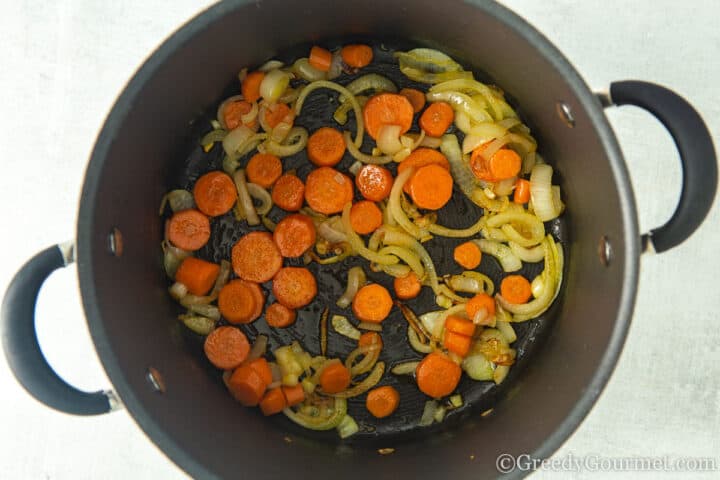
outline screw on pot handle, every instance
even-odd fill
[[[1,323],[3,348],[9,365],[16,378],[29,393],[38,400],[48,406],[63,412],[78,415],[93,415],[106,413],[118,409],[120,404],[113,391],[84,392],[73,387],[60,378],[46,361],[39,344],[35,327],[35,310],[37,298],[42,285],[52,272],[68,265],[74,261],[74,247],[72,242],[48,248],[39,253],[22,266],[10,283],[2,303]]]
[[[658,252],[665,251],[678,245],[687,239],[702,223],[712,206],[718,183],[718,170],[716,156],[711,136],[699,113],[683,98],[669,89],[652,83],[632,80],[611,83],[609,97],[601,98],[605,106],[616,105],[633,105],[644,109],[651,113],[664,125],[671,135],[678,149],[681,162],[683,179],[681,195],[675,211],[668,222],[643,236],[643,249]]]

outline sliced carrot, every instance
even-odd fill
[[[241,278],[258,283],[262,283],[271,279],[278,271],[282,266],[282,257],[270,233],[264,232],[250,232],[241,238],[232,248],[232,263],[234,272]]]
[[[322,127],[314,132],[309,138],[307,144],[307,152],[309,160],[314,164],[318,166],[333,166],[340,162],[345,152],[346,146],[343,135],[338,130],[328,127]]]
[[[268,385],[272,383],[273,379],[271,370],[269,364],[266,359],[262,357],[259,357],[251,361],[247,362],[248,367],[249,366],[259,374],[265,384]]]
[[[379,333],[370,331],[371,332],[366,332],[362,334],[358,340],[358,347],[363,347],[375,345],[381,349],[383,348],[383,342],[381,337]]]
[[[273,234],[273,238],[279,250],[283,257],[293,258],[302,256],[305,252],[315,244],[316,238],[316,229],[312,219],[308,216],[303,214],[292,214],[283,218],[277,225]]]
[[[267,189],[271,187],[282,175],[282,164],[279,158],[275,155],[264,153],[256,153],[249,161],[246,168],[247,177],[249,181]]]
[[[447,330],[445,330],[443,340],[443,345],[449,352],[453,352],[461,357],[465,357],[469,352],[472,340],[470,337]]]
[[[518,179],[515,184],[515,188],[513,198],[514,203],[523,204],[528,203],[530,199],[530,181],[523,179]]]
[[[429,396],[437,399],[448,395],[454,391],[458,384],[461,376],[462,371],[459,365],[451,360],[444,354],[437,352],[432,352],[425,357],[418,365],[416,369],[416,378],[419,389],[424,393]]]
[[[277,328],[285,328],[293,324],[296,319],[296,314],[295,310],[290,309],[279,303],[273,303],[266,309],[265,318],[269,326]]]
[[[241,90],[244,100],[251,103],[257,101],[260,97],[260,85],[265,77],[265,73],[257,71],[255,71],[248,74],[242,83]]]
[[[233,280],[228,283],[220,290],[218,300],[218,307],[220,312],[227,321],[234,324],[245,323],[252,322],[258,307],[257,301],[249,283],[242,280]]]
[[[175,281],[184,284],[187,288],[189,293],[201,296],[207,294],[213,286],[218,275],[220,269],[219,265],[196,258],[191,256],[184,259],[178,268],[175,275]]]
[[[317,293],[317,285],[315,277],[307,268],[301,267],[285,267],[278,271],[273,280],[273,293],[277,301],[288,308],[293,309],[301,308],[311,303]]]
[[[377,165],[368,164],[363,166],[358,172],[355,178],[355,183],[362,196],[368,200],[377,202],[385,199],[390,196],[393,182],[393,177],[391,173],[387,168]]]
[[[265,392],[267,386],[261,376],[251,367],[247,365],[240,365],[231,375],[227,382],[228,388],[235,399],[245,406],[257,406],[261,400]]]
[[[282,386],[282,391],[284,395],[288,406],[294,406],[301,403],[305,400],[305,393],[302,387],[303,386],[299,384],[294,386]]]
[[[393,386],[382,386],[369,391],[366,400],[366,407],[371,414],[377,418],[384,418],[392,414],[397,408],[399,404],[400,398],[398,391]]]
[[[193,196],[198,209],[203,213],[211,217],[222,215],[228,212],[233,206],[237,199],[237,190],[233,181],[226,173],[219,171],[212,171],[200,177],[195,184],[193,191]]]
[[[175,212],[170,219],[167,226],[168,238],[173,245],[183,250],[194,251],[200,249],[208,242],[211,233],[210,224],[208,217],[199,211],[194,209],[189,209]]]
[[[223,120],[228,130],[234,129],[243,124],[242,117],[250,112],[253,108],[253,104],[243,100],[240,100],[227,103],[224,108],[222,113],[223,115]],[[248,126],[249,128],[253,128],[256,122],[254,119]]]
[[[415,150],[398,165],[398,175],[408,168],[413,168],[417,171],[421,167],[432,164],[436,164],[449,171],[450,169],[450,165],[448,159],[440,151],[422,147]],[[403,190],[408,194],[410,193],[410,187],[411,179],[405,183]]]
[[[366,103],[363,110],[363,114],[366,128],[368,133],[373,139],[377,139],[377,136],[381,128],[386,125],[397,125],[401,127],[400,134],[404,134],[410,129],[413,119],[413,108],[408,99],[403,95],[388,93],[381,93],[370,98]]]
[[[325,72],[329,71],[332,61],[332,53],[324,48],[317,46],[312,46],[309,56],[309,62],[311,66],[321,71]]]
[[[341,56],[344,62],[349,66],[355,68],[361,68],[371,64],[373,57],[373,49],[367,45],[358,44],[345,45],[341,50]]]
[[[469,241],[455,247],[453,256],[456,263],[468,270],[473,270],[479,266],[481,262],[482,253],[478,246],[474,243]]]
[[[444,326],[445,330],[469,337],[472,337],[475,332],[476,326],[472,321],[460,317],[455,315],[451,315],[447,317]]]
[[[279,413],[286,407],[286,400],[281,388],[278,387],[266,392],[259,404],[261,410],[263,415],[267,416]]]
[[[349,387],[351,379],[350,371],[341,363],[333,363],[324,368],[320,376],[320,384],[324,393],[331,394],[342,392]]]
[[[473,320],[476,315],[481,309],[485,309],[487,312],[487,318],[491,319],[494,318],[496,312],[495,301],[492,297],[485,293],[480,293],[471,298],[466,304],[466,312],[470,320]]]
[[[307,176],[305,188],[305,199],[310,207],[317,212],[325,214],[333,214],[342,211],[345,204],[352,201],[353,195],[353,183],[347,176],[336,170],[330,167],[321,167],[314,170]]]
[[[501,283],[501,294],[508,302],[516,304],[522,304],[527,302],[532,296],[532,291],[530,282],[524,277],[520,275],[511,275],[504,278]]]
[[[255,302],[255,308],[249,321],[251,322],[257,319],[262,315],[266,299],[263,291],[259,284],[254,282],[243,280],[247,285],[252,295]]]
[[[373,202],[366,200],[354,203],[350,211],[350,222],[353,230],[359,234],[368,234],[373,232],[383,224],[383,214],[379,207]]]
[[[419,124],[428,136],[435,137],[439,137],[445,133],[452,123],[454,119],[454,112],[451,106],[445,102],[436,102],[428,106],[419,119]]]
[[[274,103],[265,109],[264,119],[266,124],[271,128],[275,128],[279,124],[285,120],[292,124],[294,117],[294,113],[286,103]]]
[[[424,108],[426,101],[425,94],[421,91],[416,89],[410,88],[404,88],[399,91],[399,94],[405,96],[410,102],[413,108],[414,113],[418,113]]]
[[[417,206],[424,209],[437,210],[443,207],[450,199],[452,195],[453,185],[453,179],[449,172],[440,166],[435,164],[431,164],[420,168],[415,172],[410,180],[410,195]]]
[[[417,276],[414,272],[411,272],[404,277],[396,277],[394,280],[394,288],[397,298],[403,300],[407,300],[415,298],[419,295],[422,287],[422,285]]]
[[[220,369],[227,370],[235,368],[243,362],[248,356],[250,349],[249,343],[244,333],[235,327],[225,326],[214,329],[206,338],[204,344],[204,351],[209,361],[215,366]]]
[[[297,211],[302,207],[305,194],[305,186],[301,180],[295,175],[285,174],[280,177],[274,184],[271,195],[274,204],[286,211]]]
[[[488,181],[493,182],[514,177],[519,173],[522,165],[521,157],[515,151],[505,148],[500,149],[492,155],[490,159],[486,160],[482,153],[486,144],[476,148],[472,153],[470,163],[471,168],[476,177]]]
[[[359,289],[354,298],[352,304],[352,309],[356,317],[362,321],[374,323],[380,323],[388,316],[392,308],[393,303],[390,295],[386,288],[378,284],[369,284]]]

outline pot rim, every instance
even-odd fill
[[[216,476],[208,467],[198,462],[170,436],[164,431],[143,406],[130,387],[125,374],[112,352],[97,300],[91,256],[106,253],[92,250],[96,233],[92,231],[92,212],[98,192],[97,185],[116,132],[123,123],[136,97],[156,71],[180,46],[189,41],[198,33],[230,12],[252,2],[248,0],[231,0],[213,5],[197,14],[167,38],[145,61],[128,82],[115,102],[98,135],[86,169],[80,201],[76,239],[78,271],[82,301],[90,333],[100,360],[118,395],[134,420],[167,457],[192,476],[206,478]],[[614,134],[598,100],[575,69],[560,51],[542,34],[529,23],[509,9],[494,2],[472,2],[474,6],[486,14],[505,24],[536,47],[538,53],[561,73],[579,100],[605,148],[620,198],[625,250],[625,281],[619,305],[618,314],[607,349],[581,397],[566,417],[534,452],[526,452],[534,458],[545,459],[555,453],[577,428],[590,411],[606,385],[616,365],[623,348],[634,306],[638,282],[640,242],[636,205],[626,165]],[[502,477],[519,478],[530,473],[517,470]]]

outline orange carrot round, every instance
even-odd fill
[[[465,242],[455,247],[453,256],[456,263],[468,270],[473,270],[479,266],[481,262],[482,252],[476,244],[472,242]]]
[[[273,293],[277,301],[286,307],[292,309],[296,309],[301,308],[309,304],[315,297],[317,293],[317,284],[314,275],[307,269],[303,267],[285,267],[278,271],[273,280]]]
[[[424,393],[429,396],[437,399],[448,395],[454,391],[458,384],[462,373],[460,366],[441,353],[436,352],[432,352],[425,357],[418,365],[416,369],[416,378],[419,389]]]
[[[469,319],[473,320],[478,311],[485,308],[490,318],[494,317],[496,312],[495,301],[492,297],[485,293],[479,293],[470,299],[466,304],[466,312]]]
[[[347,176],[330,167],[321,167],[314,170],[307,176],[305,188],[305,199],[310,207],[317,212],[329,215],[342,211],[345,204],[352,201],[353,195],[353,183]]]
[[[361,68],[371,64],[373,57],[373,52],[371,47],[361,44],[345,45],[341,50],[341,56],[344,62],[349,66],[355,68]]]
[[[235,370],[227,381],[227,385],[229,390],[235,399],[245,406],[257,406],[261,400],[265,392],[267,386],[259,374],[253,368],[248,365],[242,365]]]
[[[313,46],[311,49],[308,60],[309,60],[310,65],[318,70],[325,72],[329,71],[332,61],[332,53],[324,48],[317,46]]]
[[[383,347],[383,342],[381,337],[379,333],[370,331],[371,332],[366,332],[362,334],[358,340],[358,347],[368,347],[374,345],[381,350]]]
[[[294,113],[287,104],[283,103],[275,103],[268,106],[265,110],[264,116],[265,122],[270,128],[274,128],[284,120],[289,114],[292,119],[294,119]]]
[[[452,123],[454,119],[454,112],[451,106],[445,102],[436,102],[427,107],[419,119],[419,124],[428,136],[435,137],[439,137],[445,133]]]
[[[243,280],[248,286],[255,302],[255,309],[252,314],[250,321],[251,322],[259,318],[262,314],[264,308],[265,302],[265,295],[261,288],[259,284],[254,282]]]
[[[249,282],[241,280],[233,280],[228,283],[220,290],[218,300],[218,307],[220,312],[227,321],[234,324],[245,323],[249,323],[253,320],[258,308],[257,300]]]
[[[281,388],[278,387],[266,392],[259,404],[261,410],[263,415],[267,416],[279,413],[286,407],[286,400]]]
[[[416,298],[420,293],[422,285],[417,276],[414,272],[411,272],[404,277],[396,277],[393,284],[396,295],[398,299],[405,300]]]
[[[211,233],[209,218],[199,211],[194,209],[188,209],[174,213],[168,222],[167,231],[169,241],[175,246],[181,249],[189,251],[194,251],[200,249],[208,242]]]
[[[302,214],[292,214],[283,218],[277,225],[273,234],[273,238],[279,250],[283,257],[292,258],[299,257],[314,245],[316,240],[316,229],[312,219],[306,215]]]
[[[378,165],[367,164],[363,166],[358,172],[355,178],[356,185],[361,194],[365,199],[376,202],[386,199],[390,195],[393,182],[393,178],[391,173],[388,169]]]
[[[514,203],[523,204],[528,203],[530,199],[530,181],[523,179],[518,179],[515,184],[515,188],[513,198]]]
[[[465,357],[469,352],[472,340],[470,337],[447,330],[445,330],[443,340],[443,345],[449,352],[453,352],[461,357]]]
[[[369,391],[366,400],[366,407],[371,414],[377,418],[384,418],[392,414],[397,408],[399,404],[400,398],[398,391],[391,386],[382,386]]]
[[[356,317],[362,321],[376,323],[380,323],[389,315],[393,303],[390,295],[386,288],[378,284],[370,284],[359,289],[354,298],[352,304],[352,309]]]
[[[295,175],[285,174],[280,177],[274,184],[271,195],[274,204],[280,208],[287,211],[297,211],[302,207],[305,194],[305,186],[301,180]]]
[[[272,371],[270,368],[269,364],[265,358],[260,357],[246,363],[249,366],[259,374],[265,384],[267,385],[271,384],[273,380],[272,375]]]
[[[359,234],[368,234],[373,232],[383,224],[383,214],[379,207],[373,202],[364,200],[354,204],[351,208],[350,213],[350,222],[353,230]]]
[[[447,316],[444,326],[445,330],[469,337],[473,336],[475,332],[476,326],[472,321],[453,315]]]
[[[189,293],[201,296],[207,294],[213,286],[218,275],[220,269],[219,265],[193,257],[186,257],[178,268],[175,275],[175,281],[184,284],[187,288]]]
[[[279,303],[273,303],[266,309],[265,318],[269,326],[277,328],[284,328],[288,327],[294,323],[296,319],[296,314],[295,310],[290,309]]]
[[[324,393],[332,394],[341,392],[345,390],[349,387],[351,379],[350,371],[341,363],[333,363],[324,368],[320,376],[320,384]]]
[[[301,385],[300,384],[293,386],[282,386],[282,391],[284,395],[288,406],[294,406],[301,403],[305,400],[305,393]]]
[[[282,175],[282,164],[279,158],[275,155],[264,153],[256,153],[249,161],[246,168],[247,177],[249,181],[267,189],[271,187]]]
[[[282,266],[282,256],[273,240],[272,235],[266,232],[250,232],[241,238],[232,248],[232,264],[234,272],[241,278],[258,283],[262,283],[271,279],[278,271]]]
[[[414,168],[416,171],[420,168],[432,164],[436,164],[449,171],[450,169],[450,165],[448,159],[440,151],[422,147],[415,150],[398,165],[398,174],[409,168]],[[410,193],[410,188],[411,178],[405,184],[403,188],[404,192],[408,194]]]
[[[520,304],[526,303],[532,297],[532,291],[530,282],[524,277],[520,275],[509,275],[502,280],[500,289],[502,297],[511,303]]]
[[[484,144],[474,149],[471,156],[470,165],[475,176],[483,180],[493,182],[514,177],[519,173],[522,165],[522,161],[517,153],[511,149],[505,148],[500,149],[492,155],[488,162],[483,155]]]
[[[256,102],[260,97],[260,85],[265,77],[265,73],[257,71],[255,71],[248,74],[242,83],[241,88],[242,95],[247,102]]]
[[[309,138],[307,144],[307,152],[309,160],[314,164],[318,166],[333,166],[340,162],[345,152],[346,146],[343,135],[336,129],[328,127],[322,127],[313,133]]]
[[[234,101],[228,103],[224,106],[222,114],[224,123],[228,130],[232,130],[243,124],[242,117],[247,114],[252,110],[253,106],[250,102],[242,100]],[[251,128],[254,126],[255,120],[246,126]]]
[[[420,168],[415,172],[410,180],[410,194],[415,204],[419,207],[424,209],[437,210],[443,207],[450,199],[452,195],[453,185],[453,179],[449,172],[440,166],[435,164],[431,164]]]
[[[200,177],[195,184],[193,191],[193,196],[199,210],[203,213],[212,217],[222,215],[228,212],[233,206],[237,199],[237,190],[233,181],[226,173],[218,171],[212,171]]]
[[[410,88],[404,88],[399,91],[399,94],[405,96],[410,102],[413,108],[414,113],[418,113],[424,108],[426,101],[425,94],[421,91],[416,89]]]
[[[397,125],[401,127],[400,135],[404,134],[410,129],[413,119],[413,108],[408,99],[403,95],[388,93],[381,93],[370,98],[365,105],[363,111],[363,115],[367,132],[373,139],[377,139],[377,136],[381,128],[386,125]]]
[[[215,328],[206,338],[204,344],[204,351],[209,361],[215,366],[220,369],[227,370],[235,368],[243,362],[247,357],[250,350],[250,346],[246,336],[243,332],[236,328],[227,326]]]

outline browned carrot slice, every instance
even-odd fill
[[[225,370],[233,369],[242,363],[248,356],[250,349],[249,343],[244,333],[235,327],[225,326],[214,329],[206,338],[204,344],[204,351],[209,361],[218,368]]]

